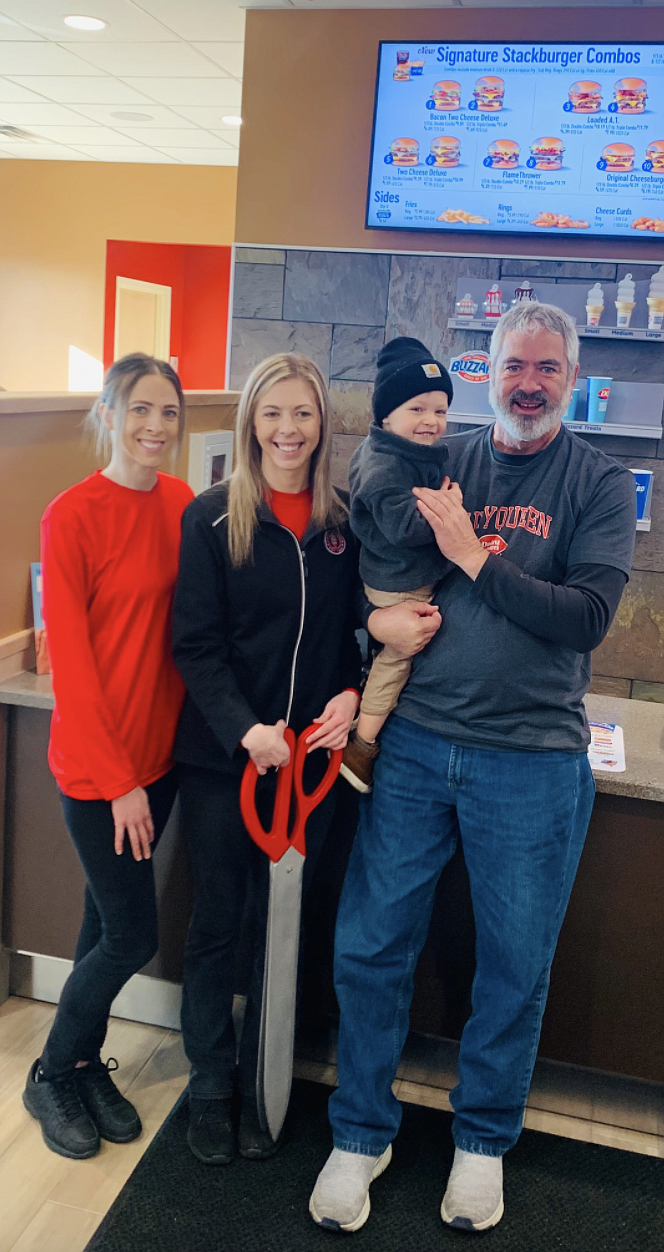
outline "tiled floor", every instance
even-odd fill
[[[185,1085],[187,1068],[179,1033],[114,1019],[110,1026],[107,1052],[120,1058],[119,1085],[135,1102],[143,1119],[144,1133],[134,1144],[119,1146],[104,1144],[98,1156],[86,1162],[71,1162],[45,1149],[38,1126],[23,1109],[21,1093],[30,1062],[39,1054],[55,1010],[52,1005],[12,998],[0,1010],[0,1252],[81,1252]],[[664,1157],[664,1087],[542,1063],[538,1065],[525,1124],[537,1130]],[[394,1089],[401,1100],[449,1109],[448,1092],[454,1081],[456,1051],[455,1046],[420,1037],[410,1041]],[[312,1049],[310,1059],[297,1062],[297,1075],[332,1085],[336,1079],[336,1068]]]

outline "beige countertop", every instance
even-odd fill
[[[586,698],[586,710],[590,720],[620,724],[624,733],[627,769],[624,773],[616,774],[595,772],[597,791],[642,799],[664,802],[664,704],[588,694]],[[54,703],[50,675],[39,676],[29,670],[0,683],[0,703],[46,709],[52,709]]]
[[[87,412],[98,397],[98,392],[55,392],[33,393],[0,391],[0,416],[17,414],[21,415],[60,412]],[[210,405],[237,405],[240,395],[240,391],[224,390],[185,390],[185,396],[188,407]]]

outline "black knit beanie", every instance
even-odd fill
[[[377,360],[377,370],[372,401],[373,414],[375,423],[381,426],[385,418],[395,409],[416,395],[435,390],[445,391],[451,404],[453,397],[453,388],[450,376],[444,365],[435,360],[427,348],[418,340],[408,337],[399,337],[387,343],[380,351]]]

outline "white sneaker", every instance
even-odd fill
[[[369,1186],[387,1168],[392,1156],[391,1143],[380,1156],[368,1156],[337,1149],[333,1150],[318,1178],[309,1202],[309,1210],[314,1222],[325,1228],[347,1232],[355,1232],[363,1226],[369,1217],[370,1209]]]
[[[477,1231],[484,1231],[498,1224],[504,1214],[502,1158],[466,1152],[457,1147],[446,1191],[441,1206],[441,1217],[444,1223],[456,1228]]]

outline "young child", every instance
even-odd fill
[[[454,392],[449,374],[419,340],[401,336],[381,348],[372,402],[373,422],[367,437],[350,461],[351,528],[361,543],[360,570],[368,600],[379,609],[410,599],[430,602],[435,585],[447,568],[430,527],[418,510],[413,486],[441,487],[448,450],[439,441],[446,429],[446,413]],[[410,675],[411,659],[402,657],[392,648],[386,645],[374,660],[364,690],[356,731],[346,747],[340,772],[359,792],[371,791],[373,766],[379,751],[376,739]]]

